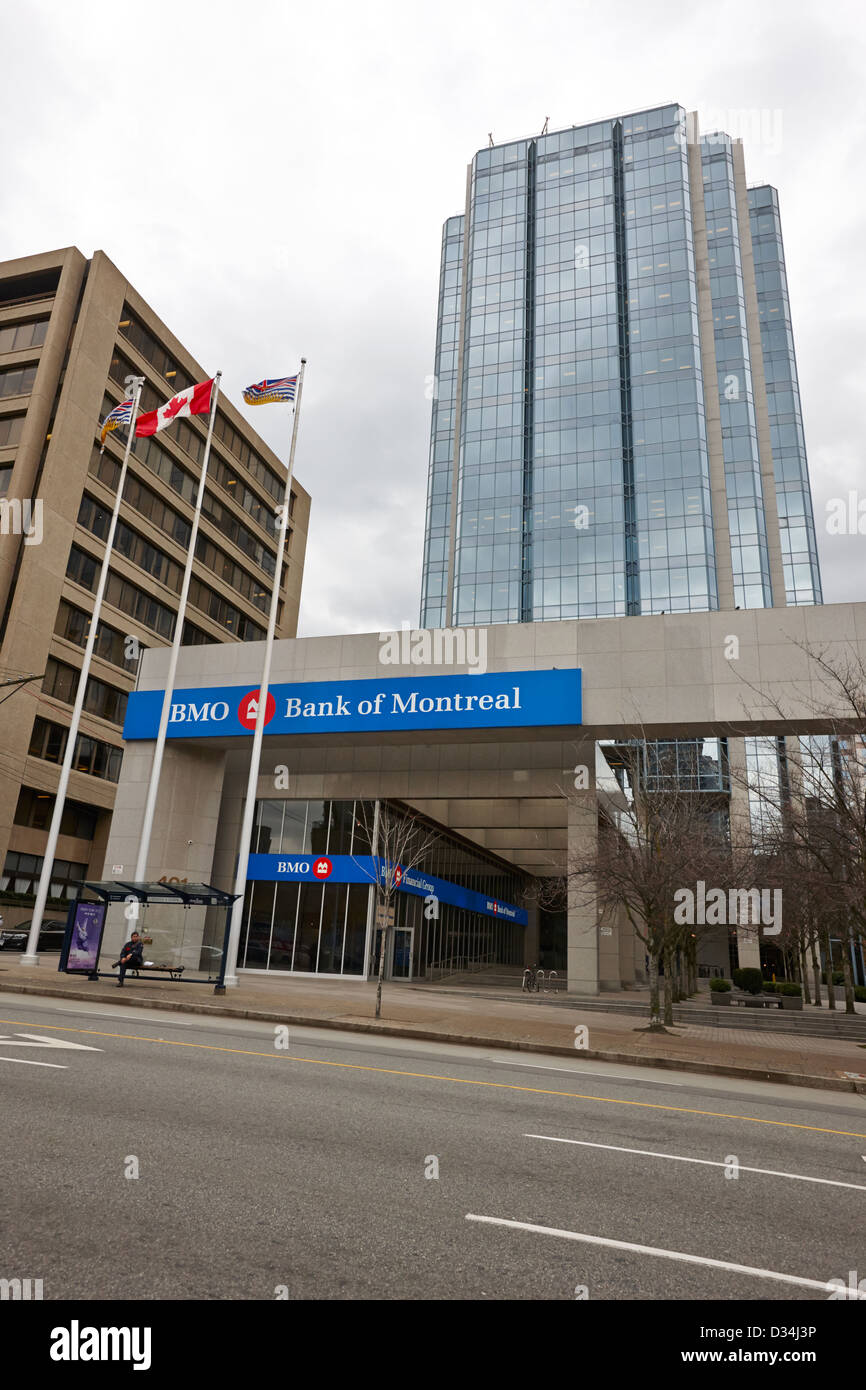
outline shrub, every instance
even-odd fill
[[[854,992],[855,1000],[858,1002],[866,1003],[866,987],[862,986],[854,986]]]
[[[783,981],[778,986],[778,992],[783,995],[789,997],[800,997],[802,993],[802,989],[799,983],[791,981]]]
[[[755,995],[760,993],[763,985],[762,974],[759,968],[752,967],[739,968],[733,972],[734,983],[738,988]]]
[[[776,993],[779,988],[779,982],[768,980],[764,980],[761,985],[765,993]]]
[[[721,993],[730,991],[732,987],[731,982],[724,978],[717,977],[710,979],[709,984],[710,991]]]

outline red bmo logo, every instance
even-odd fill
[[[241,701],[238,710],[239,721],[244,728],[251,731],[255,730],[258,714],[259,695],[260,691],[256,689],[247,693]],[[275,698],[270,692],[267,697],[264,722],[266,726],[273,718],[276,708]]]
[[[397,887],[401,886],[403,877],[403,870],[401,866],[397,865],[394,870],[394,885]]]
[[[327,879],[330,875],[332,871],[332,861],[326,857],[320,857],[313,862],[313,874],[316,879],[323,880]]]

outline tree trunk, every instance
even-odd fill
[[[821,931],[821,943],[825,953],[826,969],[826,978],[828,998],[828,1009],[835,1010],[835,993],[833,981],[832,953],[828,926],[824,926]]]
[[[663,951],[664,969],[664,1008],[663,1021],[665,1025],[673,1025],[672,957],[673,953],[667,948]]]
[[[385,919],[385,924],[382,929],[380,944],[379,967],[378,973],[375,1018],[379,1019],[381,1015],[382,988],[388,935],[387,916],[387,910],[386,908]]]
[[[659,1023],[659,988],[658,965],[658,955],[649,950],[650,1019],[651,1026]]]
[[[799,966],[800,978],[803,994],[804,1005],[811,1005],[811,998],[808,979],[805,942],[801,939],[799,951]]]
[[[845,1007],[846,1014],[855,1014],[854,999],[854,987],[850,943],[850,923],[846,916],[842,934],[842,963],[844,979]]]
[[[815,1006],[821,1007],[822,1003],[820,971],[820,967],[816,944],[816,936],[814,933],[811,938],[811,957],[812,963],[815,1001]]]

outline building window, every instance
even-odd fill
[[[79,734],[72,766],[74,770],[115,782],[119,781],[123,750],[108,743]],[[68,731],[65,726],[38,717],[35,721],[28,751],[30,756],[56,763],[61,762],[66,748]]]
[[[0,881],[0,892],[28,897],[35,896],[44,861],[42,856],[12,852],[8,852]],[[87,874],[87,864],[55,859],[53,865],[48,900],[69,901],[75,898],[79,886]]]
[[[134,618],[144,626],[150,628],[170,642],[173,634],[175,617],[174,612],[147,594],[129,581],[121,579],[118,575],[110,573],[106,589],[105,599],[107,603]],[[92,591],[96,588],[99,563],[91,556],[74,545],[71,549],[66,573],[68,578]]]
[[[90,676],[84,700],[84,710],[119,726],[124,722],[128,693]],[[46,673],[43,683],[43,692],[69,705],[74,703],[78,685],[79,669],[58,661],[54,658],[49,658],[46,667]]]
[[[7,447],[16,445],[20,441],[25,415],[15,415],[0,418],[0,447]]]
[[[27,395],[31,393],[37,370],[36,364],[20,367],[16,367],[0,372],[0,398],[15,396]]]
[[[15,325],[8,325],[0,327],[0,354],[40,346],[44,343],[48,327],[48,319],[37,320]]]
[[[93,653],[104,661],[134,672],[138,664],[138,655],[126,656],[130,643],[129,637],[101,620]],[[91,619],[90,614],[62,600],[59,606],[54,633],[82,648],[86,647]],[[136,638],[137,652],[146,649],[146,645]]]
[[[0,467],[0,497],[6,496],[10,487],[12,472],[12,466]]]
[[[42,830],[48,830],[54,809],[55,797],[52,793],[43,792],[23,785],[20,790],[14,818],[15,824]],[[61,834],[88,840],[94,840],[99,816],[110,812],[72,800],[66,800],[60,830]]]

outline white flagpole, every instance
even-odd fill
[[[232,911],[230,934],[225,965],[224,985],[235,988],[238,984],[236,965],[241,931],[251,835],[254,815],[277,614],[286,535],[289,517],[295,450],[306,359],[302,358],[299,373],[292,434],[283,506],[279,509],[278,548],[265,649],[263,670],[259,689],[258,706],[240,840],[234,892],[237,896]]]
[[[183,580],[159,727],[151,770],[143,823],[133,881],[138,882],[146,881],[146,872],[170,711],[173,697],[179,653],[182,642],[183,629],[200,521],[221,377],[221,372],[216,372],[212,391],[210,417]]]
[[[89,631],[55,801],[26,949],[20,960],[22,966],[36,966],[40,962],[37,953],[38,939],[49,890],[68,786],[98,627],[127,470],[144,377],[130,377],[125,384],[134,383],[132,408],[126,445],[91,618]]]

